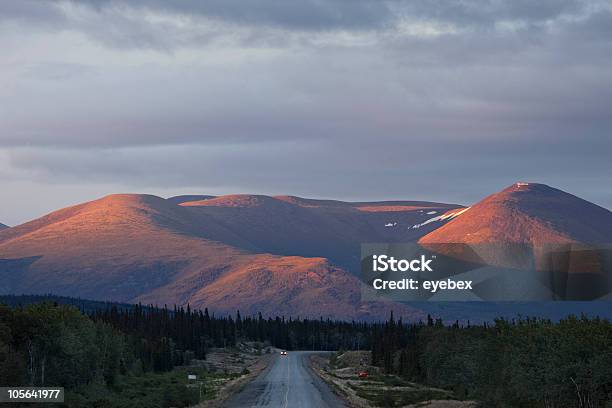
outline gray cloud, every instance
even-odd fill
[[[0,3],[0,22],[10,21],[14,20],[18,22],[33,22],[47,26],[47,24],[61,24],[66,22],[66,18],[60,9],[52,2],[42,2],[38,0],[7,0]]]
[[[203,193],[223,194],[241,192],[276,194],[294,194],[319,197],[354,199],[425,199],[471,203],[518,180],[545,182],[605,205],[611,203],[610,191],[601,188],[612,176],[608,161],[609,141],[603,138],[579,146],[570,139],[560,138],[554,141],[525,139],[449,141],[442,144],[435,141],[401,139],[392,144],[378,142],[373,138],[357,144],[340,140],[294,141],[207,146],[197,145],[92,149],[64,149],[22,148],[12,150],[9,162],[17,174],[26,174],[28,180],[52,184],[60,180],[71,183],[78,183],[84,180],[103,185],[121,182],[126,190],[154,192],[170,188]]]
[[[235,0],[210,0],[206,1],[192,0],[175,1],[153,0],[81,0],[77,1],[57,0],[47,1],[25,0],[5,0],[0,9],[5,18],[18,17],[38,19],[60,19],[59,6],[72,5],[80,7],[89,7],[95,12],[102,14],[111,10],[124,10],[128,8],[144,11],[213,18],[243,25],[265,25],[296,30],[363,29],[380,29],[395,24],[401,18],[406,16],[426,20],[433,20],[472,26],[490,27],[497,21],[515,20],[533,24],[553,20],[561,16],[579,14],[594,6],[605,5],[605,1],[557,0],[545,0],[536,2],[523,0],[509,2],[496,0],[475,0],[461,1],[427,0],[406,1],[398,0],[377,1],[359,0],[307,0],[303,1],[257,0],[246,2]]]
[[[0,221],[14,224],[52,206],[17,209],[19,197],[34,197],[37,190],[63,195],[61,203],[84,200],[116,190],[167,193],[210,193],[239,192],[284,193],[348,199],[427,199],[468,203],[519,179],[547,182],[611,208],[612,194],[602,187],[612,179],[608,156],[612,126],[612,6],[606,1],[431,1],[313,1],[119,1],[115,0],[63,1],[7,0],[0,2],[0,46],[3,50],[0,79],[0,179],[16,196],[0,204]]]
[[[453,1],[437,0],[404,1],[400,0],[375,1],[363,0],[307,0],[303,1],[257,0],[246,2],[235,0],[191,0],[175,1],[153,0],[53,0],[47,1],[25,0],[5,0],[0,5],[0,21],[30,21],[44,27],[54,26],[59,30],[73,30],[80,31],[105,44],[121,48],[132,48],[148,47],[168,50],[184,46],[198,46],[220,38],[245,43],[285,43],[296,37],[286,33],[305,34],[297,37],[304,42],[314,32],[346,31],[351,32],[369,32],[370,36],[381,35],[388,41],[388,33],[396,33],[408,24],[416,22],[438,25],[447,25],[447,29],[494,32],[502,26],[525,32],[550,29],[555,23],[581,20],[592,14],[611,9],[609,3],[604,0],[545,0],[536,2],[525,0],[514,1],[484,0]],[[600,26],[590,26],[604,33],[608,29],[603,19]]]
[[[267,25],[292,29],[321,30],[342,28],[347,29],[380,28],[395,18],[390,6],[395,2],[359,0],[331,0],[327,1],[311,0],[302,1],[262,0],[256,0],[245,2],[238,0],[214,0],[204,1],[192,0],[173,2],[158,0],[149,1],[145,0],[120,1],[112,0],[90,0],[85,2],[102,11],[107,8],[127,5],[137,9],[189,15],[199,15],[228,21],[239,24]]]

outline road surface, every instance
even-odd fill
[[[292,351],[286,356],[277,355],[268,368],[246,386],[241,392],[234,395],[227,400],[223,407],[230,408],[263,407],[288,408],[324,408],[347,407],[312,370],[309,365],[309,356],[317,352],[299,351]]]

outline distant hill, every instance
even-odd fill
[[[527,243],[536,245],[558,243],[576,243],[599,244],[612,242],[612,212],[575,196],[543,184],[529,183],[515,183],[507,188],[484,199],[471,207],[460,216],[431,232],[420,239],[421,243],[467,243],[472,244],[495,243]]]
[[[573,300],[610,299],[610,284],[612,277],[612,212],[575,196],[543,184],[518,182],[480,201],[446,224],[422,237],[419,243],[433,252],[484,267],[495,267],[509,270],[503,278],[507,283],[482,283],[478,290],[490,293],[495,292],[494,286],[499,285],[507,287],[525,285],[533,292],[545,298]],[[528,275],[520,275],[519,271],[530,271]],[[458,265],[454,265],[456,273],[461,269]]]
[[[459,205],[416,201],[358,202],[310,199],[292,196],[239,195],[221,196],[182,196],[165,199],[150,195],[113,195],[56,211],[33,221],[0,231],[0,294],[28,293],[73,296],[96,300],[161,305],[190,305],[196,308],[206,307],[216,313],[257,312],[272,316],[327,317],[345,319],[386,319],[391,310],[405,319],[417,320],[436,307],[380,302],[362,302],[359,275],[360,245],[364,243],[443,242],[483,243],[496,242],[609,242],[612,230],[609,211],[546,185],[518,183],[468,208]]]
[[[359,273],[359,253],[361,244],[369,242],[400,242],[413,241],[447,221],[434,222],[420,229],[412,229],[413,225],[421,223],[431,218],[431,213],[442,213],[452,209],[463,208],[457,205],[416,201],[375,202],[370,203],[358,202],[354,203],[328,200],[316,200],[290,196],[231,195],[180,203],[180,207],[188,208],[192,214],[225,227],[243,241],[228,241],[216,234],[207,234],[208,238],[259,253],[269,253],[279,255],[295,255],[307,257],[323,257],[355,275]]]
[[[0,230],[4,229],[9,228],[7,225],[0,223]]]
[[[49,294],[47,295],[0,295],[0,303],[12,307],[24,307],[31,304],[44,303],[54,303],[73,306],[85,313],[91,313],[100,310],[105,310],[111,307],[115,307],[120,310],[130,310],[135,306],[134,304],[113,302],[97,301]]]
[[[458,206],[434,203],[392,202],[390,210],[387,203],[341,203],[294,198],[296,202],[272,197],[247,195],[206,198],[190,201],[182,199],[166,200],[155,196],[126,194],[111,196],[60,210],[36,220],[0,232],[0,293],[49,293],[123,302],[208,306],[212,311],[232,313],[237,309],[273,314],[364,319],[386,318],[392,306],[382,303],[360,303],[360,282],[355,276],[361,242],[413,240],[427,231],[410,230],[409,226],[431,217],[427,212],[447,210]],[[392,305],[397,314],[410,318],[421,317],[420,312],[408,306]]]

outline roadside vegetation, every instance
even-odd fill
[[[381,369],[383,373],[413,382],[450,391],[454,397],[462,400],[475,399],[487,407],[552,408],[591,408],[612,406],[612,323],[603,319],[571,316],[558,322],[539,319],[497,320],[492,324],[473,326],[456,324],[449,326],[429,318],[427,323],[407,325],[392,318],[382,327],[374,327],[371,364]]]
[[[350,402],[351,406],[359,408],[376,407],[435,407],[442,403],[449,408],[466,408],[475,407],[476,403],[472,401],[458,401],[452,391],[432,387],[410,381],[395,374],[386,373],[379,367],[371,365],[371,353],[367,351],[347,351],[334,353],[328,361],[320,356],[313,356],[313,365],[318,374]],[[367,373],[367,376],[360,377],[358,373]]]
[[[242,363],[241,369],[223,370],[197,359],[194,351],[177,349],[171,338],[156,338],[122,332],[109,323],[88,317],[72,306],[43,303],[15,309],[0,305],[0,385],[5,386],[63,386],[66,392],[64,405],[72,408],[109,407],[141,408],[187,407],[216,397],[217,391],[228,382],[248,372],[249,358],[236,346],[220,351],[211,347],[211,354],[239,355]],[[194,375],[196,380],[188,380],[188,374]]]
[[[312,320],[286,320],[281,317],[264,319],[261,314],[242,318],[239,312],[234,316],[211,317],[207,310],[193,310],[189,307],[172,309],[108,303],[65,298],[26,296],[7,296],[0,299],[11,306],[0,305],[0,386],[60,386],[66,389],[65,407],[78,407],[185,407],[216,398],[219,391],[235,380],[249,374],[249,367],[274,347],[283,349],[312,348],[327,350],[350,347],[356,342],[366,343],[368,324]],[[196,375],[196,380],[187,380],[187,374]]]
[[[254,316],[214,316],[204,311],[187,308],[160,308],[86,301],[62,298],[12,296],[0,299],[11,306],[0,305],[0,386],[61,386],[65,388],[67,407],[184,407],[215,398],[225,386],[235,380],[248,377],[250,368],[272,349],[341,350],[363,350],[355,353],[334,354],[330,360],[330,374],[357,397],[375,406],[396,407],[431,400],[479,401],[484,407],[555,408],[608,408],[612,406],[612,323],[598,318],[570,317],[558,322],[538,319],[498,320],[491,324],[473,325],[456,323],[451,326],[430,318],[425,322],[407,324],[392,317],[385,323],[364,323]],[[187,374],[196,375],[196,380],[188,380]],[[350,356],[359,356],[357,361],[350,362]],[[369,374],[359,379],[361,370]]]

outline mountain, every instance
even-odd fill
[[[206,217],[240,237],[243,241],[239,243],[227,241],[222,237],[212,234],[208,238],[259,253],[327,258],[335,264],[357,275],[360,267],[360,244],[371,242],[400,242],[413,241],[447,221],[440,220],[418,229],[411,228],[430,219],[432,215],[462,208],[456,205],[416,201],[364,202],[345,202],[329,200],[316,200],[290,196],[232,195],[180,203],[181,207],[188,208],[196,217]]]
[[[466,210],[462,214],[446,224],[422,237],[419,242],[424,244],[449,243],[483,244],[494,243],[513,243],[537,245],[578,243],[591,244],[606,244],[612,242],[612,212],[568,193],[542,184],[518,182],[499,192],[491,195]]]
[[[0,230],[6,229],[9,228],[9,227],[1,223],[0,224]]]
[[[499,243],[532,244],[597,244],[610,242],[612,227],[610,211],[559,190],[540,184],[518,183],[467,208],[451,204],[416,201],[350,202],[311,199],[292,196],[237,195],[221,196],[198,195],[163,198],[150,195],[113,195],[56,211],[33,221],[0,231],[0,294],[48,294],[76,296],[96,300],[208,307],[217,313],[258,312],[273,316],[279,314],[308,317],[327,317],[347,319],[384,319],[391,309],[406,319],[421,318],[426,307],[361,301],[360,268],[360,244],[365,243],[398,243],[419,241],[424,246],[442,243],[481,244]],[[488,254],[478,251],[476,260],[482,260]],[[518,259],[513,253],[503,259]],[[587,255],[588,265],[595,265]]]
[[[422,237],[418,242],[426,249],[442,255],[439,262],[448,262],[446,268],[438,268],[439,273],[465,274],[480,279],[475,289],[479,296],[500,299],[501,293],[512,293],[511,300],[523,295],[543,299],[581,300],[610,299],[612,271],[612,212],[575,196],[543,184],[519,182],[480,201],[446,224]]]
[[[60,210],[30,222],[0,232],[0,293],[50,293],[111,301],[204,306],[221,313],[234,313],[236,309],[273,315],[279,314],[350,319],[376,319],[386,317],[391,309],[407,318],[421,318],[422,314],[409,306],[360,302],[360,283],[350,266],[359,262],[359,243],[412,240],[434,228],[436,223],[421,230],[409,228],[430,218],[433,212],[445,212],[459,206],[435,203],[413,202],[351,203],[296,198],[241,195],[216,197],[202,196],[165,199],[156,196],[124,194],[111,196]]]

